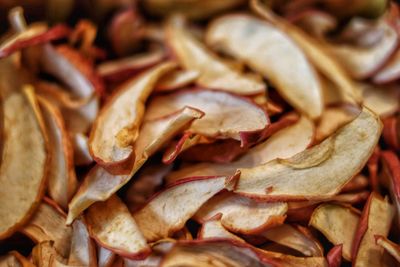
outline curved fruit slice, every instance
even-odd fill
[[[47,170],[49,162],[47,143],[47,139],[39,107],[37,103],[32,88],[23,91],[16,91],[5,97],[3,104],[3,114],[4,118],[2,159],[0,169],[0,204],[0,239],[8,237],[22,226],[32,214],[38,206],[43,195],[47,178]]]
[[[69,202],[75,192],[77,185],[77,181],[74,167],[73,152],[71,143],[66,129],[64,123],[63,118],[59,110],[49,102],[43,98],[39,98],[41,109],[46,126],[49,139],[51,146],[50,153],[51,157],[49,171],[48,192],[50,197],[58,203],[62,208],[66,210]]]
[[[373,82],[380,84],[383,83],[387,83],[395,80],[399,78],[400,76],[400,49],[398,49],[395,53],[385,64],[382,69],[381,69],[375,74],[373,78]]]
[[[46,25],[40,24],[34,24],[21,31],[12,35],[12,36],[2,42],[0,46],[0,58],[6,57],[17,51],[21,50],[25,48],[30,47],[66,37],[70,33],[70,29],[64,25],[57,25],[49,29],[48,29]]]
[[[298,122],[278,131],[262,143],[252,148],[238,160],[227,164],[220,164],[202,163],[182,168],[168,175],[168,182],[182,178],[187,177],[203,175],[233,175],[238,168],[252,168],[277,158],[287,158],[303,151],[311,144],[314,133],[314,125],[310,120],[303,116]],[[292,138],[295,134],[296,138]],[[274,124],[269,127],[272,128]]]
[[[176,13],[181,13],[190,18],[199,19],[206,18],[215,14],[235,7],[246,2],[243,0],[226,0],[222,1],[206,0],[192,0],[189,2],[185,0],[144,0],[143,3],[146,9],[150,12],[159,15],[168,15]]]
[[[133,56],[120,59],[113,61],[107,61],[99,64],[97,68],[97,72],[106,80],[112,82],[116,82],[125,80],[146,69],[157,64],[162,61],[165,57],[165,53],[161,50],[156,50]]]
[[[334,55],[352,77],[359,79],[363,79],[368,77],[372,74],[385,63],[395,50],[397,48],[398,40],[398,36],[394,27],[382,19],[375,27],[379,28],[383,35],[379,41],[370,47],[358,47],[344,44],[340,45],[337,44],[333,45],[326,44],[327,49]]]
[[[148,158],[161,148],[167,142],[184,129],[189,126],[192,121],[199,118],[204,114],[199,111],[188,107],[157,120],[146,121],[142,127],[138,139],[135,144],[135,162],[133,167],[128,175],[113,175],[109,173],[98,164],[88,173],[78,191],[70,202],[67,223],[69,224],[83,211],[96,201],[103,201],[107,199],[127,183],[130,179],[142,166],[146,162]]]
[[[90,235],[94,239],[102,246],[107,248],[119,255],[133,259],[144,259],[151,251],[138,226],[127,208],[124,204],[118,197],[114,195],[104,202],[98,202],[89,207],[85,217],[88,225]],[[153,221],[149,221],[146,223],[150,223]]]
[[[197,238],[198,239],[204,239],[223,238],[227,238],[237,240],[242,242],[246,242],[243,239],[231,233],[223,227],[223,226],[218,215],[216,217],[212,218],[209,220],[202,223],[202,226],[198,233]]]
[[[241,95],[255,95],[265,93],[265,85],[260,76],[252,74],[245,74],[240,72],[232,66],[223,61],[210,51],[199,41],[195,39],[185,27],[183,21],[179,21],[180,17],[174,17],[169,22],[166,29],[167,42],[171,49],[174,55],[185,69],[199,72],[200,76],[197,80],[197,84],[208,89],[212,89],[221,90]]]
[[[320,231],[327,239],[335,245],[343,244],[342,250],[343,256],[346,260],[351,261],[352,245],[357,229],[358,224],[360,216],[359,212],[353,208],[336,204],[323,204],[316,208],[311,217],[309,224],[313,227]]]
[[[66,216],[54,202],[48,201],[46,200],[41,203],[38,208],[36,212],[29,222],[21,230],[22,233],[28,236],[33,240],[38,243],[45,241],[50,241],[54,242],[54,247],[57,252],[63,257],[68,257],[70,250],[70,246],[72,231],[71,227],[65,225]]]
[[[302,113],[307,115],[313,119],[318,118],[321,114],[323,109],[323,105],[321,89],[317,74],[299,47],[285,33],[269,23],[256,18],[244,15],[228,15],[217,19],[211,23],[206,35],[207,42],[210,46],[229,54],[243,61],[253,69],[264,75],[276,88],[281,95],[292,105]]]
[[[387,198],[383,199],[381,196],[374,192],[370,196],[364,207],[353,242],[352,251],[353,266],[379,266],[382,261],[384,250],[381,246],[377,245],[375,241],[375,235],[387,236],[391,227],[394,211],[393,206],[389,203]]]
[[[198,210],[194,216],[194,219],[203,222],[207,221],[219,214],[221,223],[226,229],[232,232],[246,234],[254,234],[259,233],[269,228],[282,224],[286,217],[287,205],[286,203],[278,202],[271,203],[265,202],[257,202],[251,199],[228,192],[224,192],[215,196],[208,201]]]
[[[31,262],[18,252],[16,251],[11,251],[5,255],[0,256],[0,266],[13,266],[20,267],[18,266],[25,267],[35,267],[35,265],[31,263]]]
[[[144,113],[146,99],[148,98],[157,82],[161,76],[175,68],[175,64],[168,62],[157,66],[134,78],[121,85],[114,95],[108,101],[102,109],[95,122],[91,131],[90,138],[90,151],[94,159],[101,165],[109,171],[116,174],[127,172],[131,166],[126,166],[133,162],[134,153],[133,145],[139,134],[140,127]]]
[[[88,137],[85,135],[81,133],[76,133],[71,135],[73,145],[74,157],[74,163],[79,166],[82,165],[88,165],[92,163],[93,159],[90,154],[89,149],[88,142]]]
[[[331,267],[339,267],[341,266],[342,258],[342,244],[334,246],[328,253],[327,256],[328,266]]]
[[[261,234],[261,235],[274,242],[287,247],[294,249],[298,251],[304,255],[310,257],[312,256],[317,257],[323,257],[324,253],[323,248],[319,242],[314,238],[308,229],[300,226],[295,227],[291,225],[287,224],[284,224],[268,230]]]
[[[203,204],[214,195],[223,190],[225,186],[231,186],[231,181],[224,177],[193,177],[181,181],[168,187],[164,190],[157,194],[141,209],[133,214],[133,216],[139,227],[148,242],[156,241],[169,236],[173,233],[183,228],[187,220],[190,219]]]
[[[399,262],[400,262],[400,245],[397,244],[389,240],[385,237],[381,235],[375,235],[375,237],[376,243],[382,247]]]
[[[81,219],[75,220],[72,226],[71,246],[68,259],[68,265],[73,266],[97,266],[96,248],[94,242],[91,240],[86,224],[82,218]]]
[[[209,137],[226,139],[231,138],[241,141],[242,146],[252,143],[262,137],[262,133],[269,125],[269,119],[264,109],[245,98],[222,92],[197,89],[193,90],[180,91],[169,95],[155,97],[148,105],[146,112],[146,118],[150,120],[158,118],[182,108],[188,106],[199,109],[206,114],[203,118],[194,122],[188,130],[189,132]]]
[[[297,44],[301,48],[315,68],[335,84],[340,92],[342,100],[343,98],[347,103],[355,104],[363,102],[355,84],[341,67],[334,57],[330,55],[319,41],[306,34],[305,32],[272,13],[272,11],[265,6],[260,0],[251,0],[250,5],[254,12],[288,34]]]
[[[189,85],[193,83],[198,79],[200,75],[200,71],[186,70],[176,70],[172,72],[163,77],[158,83],[155,90],[156,92],[160,92],[171,91],[179,89]]]
[[[360,115],[351,122],[340,129],[320,144],[302,152],[290,158],[283,160],[274,160],[254,168],[242,169],[238,169],[241,173],[235,192],[241,194],[251,197],[273,200],[292,200],[325,199],[337,194],[341,189],[352,177],[358,173],[365,164],[372,153],[379,139],[382,127],[379,117],[364,107]]]

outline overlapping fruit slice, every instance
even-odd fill
[[[201,207],[196,213],[193,218],[201,222],[207,221],[219,215],[221,224],[227,229],[232,232],[247,234],[254,234],[262,232],[266,229],[282,224],[286,217],[287,204],[282,202],[275,202],[271,203],[265,202],[259,202],[228,192],[224,192],[212,198]]]
[[[93,157],[97,162],[109,171],[116,173],[129,173],[135,155],[133,145],[138,137],[141,123],[143,118],[145,102],[155,86],[158,79],[176,66],[172,63],[163,63],[123,84],[106,104],[101,111],[95,122],[91,131],[90,142],[90,150]],[[171,112],[161,114],[163,115],[170,114]]]
[[[48,155],[47,138],[39,107],[32,89],[22,90],[16,87],[15,90],[8,95],[3,95],[3,125],[2,157],[0,169],[0,178],[1,182],[0,193],[0,222],[0,238],[4,238],[11,235],[23,225],[35,211],[39,204],[44,192],[47,179],[47,173],[49,160]]]
[[[188,178],[170,186],[163,191],[154,196],[143,208],[133,214],[134,218],[147,241],[153,241],[170,236],[174,232],[181,229],[184,225],[206,201],[226,187],[231,187],[234,182],[225,177],[221,177],[212,177]]]
[[[135,160],[134,165],[129,174],[125,175],[112,175],[100,166],[96,165],[88,174],[77,192],[69,204],[69,210],[67,223],[71,223],[80,213],[96,201],[103,201],[107,199],[128,182],[133,175],[138,171],[151,155],[152,155],[161,147],[183,129],[187,128],[194,120],[203,117],[203,112],[187,107],[174,113],[156,120],[150,120],[144,123],[141,130],[141,133],[135,143]]]
[[[180,17],[175,17],[169,21],[166,29],[167,41],[174,55],[185,69],[198,71],[199,75],[197,82],[200,86],[211,89],[221,90],[241,95],[255,95],[265,93],[265,86],[261,78],[254,74],[245,74],[238,71],[235,67],[230,65],[219,58],[210,51],[190,34],[189,30],[185,28],[184,23]]]
[[[321,88],[316,72],[312,66],[308,61],[299,47],[283,32],[271,24],[250,16],[240,15],[230,15],[219,18],[212,23],[207,32],[206,37],[208,44],[243,61],[253,69],[264,75],[276,88],[285,99],[302,113],[307,115],[314,119],[318,118],[321,114],[323,108]]]
[[[189,132],[208,137],[219,138],[225,139],[230,138],[241,141],[242,146],[249,145],[261,138],[264,130],[269,126],[269,119],[264,109],[245,98],[222,92],[197,89],[192,90],[182,91],[167,95],[155,97],[148,105],[146,116],[149,119],[157,118],[170,113],[187,106],[199,109],[205,113],[203,118],[194,122],[188,130]]]
[[[167,178],[169,182],[180,178],[193,176],[206,175],[232,175],[235,173],[236,169],[245,167],[249,168],[254,167],[267,162],[273,159],[290,157],[306,149],[311,144],[314,133],[314,126],[312,122],[305,117],[301,117],[298,122],[282,129],[278,131],[262,143],[261,143],[247,151],[247,153],[237,160],[233,162],[225,164],[220,164],[202,163],[184,167],[176,171],[170,173]],[[297,138],[293,139],[293,134],[296,134]],[[274,127],[274,124],[271,124],[270,129]]]
[[[97,202],[90,207],[85,217],[87,221],[91,237],[95,239],[100,245],[109,249],[116,253],[132,259],[138,259],[145,258],[150,253],[150,249],[142,233],[129,211],[122,201],[117,196],[113,196],[103,202]],[[108,234],[112,231],[112,235]]]
[[[321,143],[290,158],[274,160],[262,165],[253,168],[243,169],[239,169],[241,174],[235,192],[241,194],[251,197],[273,200],[291,200],[314,199],[323,199],[337,194],[340,190],[365,164],[378,141],[381,131],[382,126],[378,117],[365,107],[358,117],[351,122],[340,129]]]

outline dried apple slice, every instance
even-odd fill
[[[399,92],[398,88],[394,87],[382,88],[374,86],[367,84],[360,85],[362,92],[364,100],[363,105],[369,108],[373,111],[378,115],[382,117],[386,117],[394,114],[399,108],[399,102],[397,101],[400,96],[400,92]]]
[[[358,174],[342,188],[341,193],[352,192],[365,189],[368,185],[369,183],[368,178],[361,174]]]
[[[169,182],[185,177],[204,175],[233,175],[236,169],[245,167],[249,168],[254,167],[267,162],[273,159],[290,157],[306,149],[311,144],[314,133],[314,125],[310,120],[303,116],[299,121],[294,124],[280,130],[275,133],[265,141],[251,149],[239,159],[229,164],[218,164],[202,163],[182,168],[169,174],[167,178]],[[272,124],[268,130],[273,128],[276,124]],[[295,139],[292,137],[296,135]],[[286,122],[282,125],[286,125]]]
[[[254,168],[242,169],[238,169],[241,173],[235,192],[244,195],[251,197],[273,200],[294,200],[317,199],[325,199],[337,194],[346,183],[356,174],[357,174],[366,163],[379,139],[382,127],[380,120],[377,116],[366,108],[364,108],[360,115],[351,122],[340,129],[320,144],[302,152],[290,158],[283,160],[274,160]]]
[[[374,192],[370,196],[370,197],[363,210],[353,242],[352,251],[353,266],[380,266],[383,256],[384,249],[375,243],[375,235],[381,235],[386,237],[388,235],[391,225],[394,213],[393,206],[389,203],[387,198],[383,199],[381,196]]]
[[[379,69],[387,60],[390,57],[397,47],[398,41],[397,31],[388,23],[383,18],[375,25],[371,25],[370,28],[378,27],[383,34],[378,43],[377,41],[374,45],[369,47],[360,47],[343,44],[338,44],[330,45],[327,43],[325,44],[327,48],[337,59],[351,76],[357,79],[363,79],[368,77]]]
[[[112,82],[116,82],[125,80],[131,77],[135,74],[157,64],[163,60],[166,54],[161,50],[155,50],[149,52],[132,56],[112,61],[107,61],[102,63],[97,66],[97,70],[100,76],[101,76],[106,80]]]
[[[201,74],[197,80],[197,84],[205,88],[221,90],[241,95],[255,95],[265,93],[265,85],[260,76],[252,74],[245,74],[240,72],[232,66],[223,61],[210,51],[199,41],[195,39],[187,29],[185,29],[184,22],[180,20],[180,17],[172,17],[167,25],[166,32],[167,43],[170,47],[174,55],[185,69],[190,70],[197,71]]]
[[[14,34],[2,42],[0,46],[0,58],[6,57],[15,52],[21,50],[25,48],[30,47],[66,37],[70,33],[70,29],[64,25],[57,25],[49,29],[43,24],[36,23],[31,25],[25,29],[21,29],[21,31]]]
[[[244,15],[228,15],[217,19],[211,23],[207,32],[206,37],[207,42],[210,46],[236,57],[247,64],[256,71],[264,75],[276,88],[280,94],[292,105],[302,113],[307,115],[313,119],[317,118],[322,114],[323,106],[321,87],[316,72],[306,58],[300,48],[283,32],[278,29],[274,26],[257,18]]]
[[[226,187],[230,187],[236,178],[230,180],[223,176],[221,177],[196,177],[183,180],[169,186],[164,190],[154,196],[144,207],[133,214],[133,216],[143,234],[148,242],[155,241],[169,236],[174,232],[182,228],[188,219],[190,219],[206,201]]]
[[[87,227],[83,219],[79,219],[74,221],[72,225],[71,246],[68,259],[68,265],[73,266],[97,266],[97,260],[95,246],[90,237],[88,231]]]
[[[138,139],[135,144],[135,154],[136,156],[134,166],[129,175],[113,175],[109,173],[98,164],[88,173],[78,191],[69,204],[69,211],[67,221],[68,225],[83,211],[92,204],[97,201],[104,201],[126,184],[135,173],[140,169],[147,159],[163,146],[167,142],[183,129],[189,126],[192,121],[201,117],[203,113],[197,110],[187,107],[172,114],[159,119],[145,122],[142,127]]]
[[[51,148],[50,152],[51,158],[49,170],[48,192],[50,197],[54,200],[64,209],[66,209],[69,201],[72,197],[77,187],[77,182],[74,165],[72,145],[65,127],[62,116],[59,110],[49,102],[43,98],[39,98],[41,109],[46,126],[50,144],[51,144]]]
[[[109,267],[113,266],[113,263],[116,257],[116,254],[109,250],[100,246],[98,246],[97,254],[98,260],[98,267]]]
[[[399,262],[400,262],[400,245],[397,244],[389,240],[385,237],[381,235],[375,235],[375,237],[376,243],[382,247]]]
[[[272,241],[282,245],[296,250],[300,252],[304,255],[310,257],[321,257],[324,255],[322,246],[312,235],[308,230],[309,229],[299,226],[295,227],[291,225],[287,224],[282,224],[282,225],[275,227],[264,232],[261,235]]]
[[[0,208],[0,239],[4,239],[12,234],[22,226],[36,210],[44,193],[47,179],[49,160],[47,142],[47,138],[39,107],[32,88],[28,87],[24,91],[16,90],[5,97],[6,88],[0,85],[2,89],[4,100],[2,104],[3,108],[3,116],[4,120],[3,124],[2,145],[3,149],[0,170],[0,203],[3,203]]]
[[[154,14],[161,15],[165,15],[177,13],[181,13],[190,18],[199,19],[206,18],[213,15],[238,6],[244,3],[244,0],[228,0],[223,1],[203,0],[196,0],[188,2],[184,0],[144,0],[143,3],[146,9],[150,12]]]
[[[129,172],[131,162],[134,156],[133,145],[139,134],[139,130],[144,112],[144,105],[146,100],[151,93],[156,83],[161,76],[175,68],[175,64],[168,62],[157,66],[134,78],[121,85],[117,91],[107,102],[100,112],[94,123],[90,136],[90,151],[94,159],[97,162],[109,171],[116,174]],[[162,114],[170,114],[171,112]]]
[[[384,83],[388,83],[397,79],[400,77],[400,49],[398,49],[378,72],[374,75],[373,80],[373,82],[380,84]]]
[[[400,121],[399,116],[395,116],[387,118],[386,117],[383,121],[384,125],[383,133],[382,135],[385,142],[387,144],[393,149],[395,150],[399,150],[400,148]]]
[[[175,70],[175,71],[168,74],[159,81],[156,87],[155,91],[159,92],[170,91],[185,87],[193,83],[198,79],[200,75],[200,71],[188,70]]]
[[[245,243],[230,239],[208,239],[204,240],[197,240],[186,242],[177,242],[172,249],[163,259],[160,266],[164,267],[181,266],[202,266],[206,267],[217,266],[230,266],[234,267],[251,266],[263,267],[272,266],[280,266],[279,261],[276,261],[267,256],[261,251]]]
[[[88,225],[90,236],[95,239],[101,246],[105,247],[122,256],[133,259],[144,259],[150,252],[150,248],[147,244],[146,240],[142,234],[140,229],[127,208],[124,204],[118,197],[114,195],[104,202],[98,202],[89,207],[85,217]]]
[[[309,224],[320,231],[331,242],[335,245],[343,245],[342,251],[344,259],[351,261],[352,257],[352,246],[355,235],[360,217],[360,213],[356,210],[348,206],[344,206],[336,204],[327,204],[329,203],[321,205],[315,209],[311,217]]]
[[[64,267],[66,262],[65,258],[58,254],[59,253],[55,250],[53,241],[51,241],[47,240],[40,243],[35,246],[32,250],[32,260],[35,266],[42,267],[49,267],[47,266],[56,267],[54,266],[60,267]],[[59,263],[61,264],[56,264]]]
[[[254,12],[288,34],[297,44],[301,48],[315,68],[336,85],[339,91],[341,96],[347,103],[356,104],[362,101],[361,97],[354,82],[350,79],[345,71],[341,67],[334,57],[330,55],[319,41],[306,34],[306,33],[294,25],[289,23],[271,12],[260,0],[251,0],[250,5]]]
[[[392,198],[392,202],[393,202],[396,208],[397,220],[397,224],[400,225],[400,171],[399,173],[400,167],[400,161],[398,157],[394,152],[390,151],[384,151],[380,153],[383,167],[383,174],[380,178],[385,178],[389,181],[386,181]],[[384,179],[381,180],[384,181]]]
[[[231,233],[227,230],[225,229],[220,220],[220,216],[218,215],[203,223],[202,222],[202,226],[198,233],[197,238],[198,239],[205,239],[222,238],[226,238],[235,240],[243,242],[245,242],[243,239]]]
[[[65,225],[66,216],[55,203],[48,200],[46,200],[40,204],[36,212],[29,222],[20,231],[24,234],[28,236],[36,242],[40,243],[44,241],[53,241],[55,250],[63,257],[68,257],[70,249],[70,244],[72,231],[71,227]]]
[[[165,114],[169,114],[174,111],[182,108],[188,106],[199,109],[206,114],[202,119],[195,121],[189,129],[190,132],[213,138],[232,138],[241,141],[242,146],[252,143],[262,137],[262,134],[269,124],[269,117],[263,109],[247,99],[224,92],[212,91],[197,89],[191,90],[181,91],[168,95],[155,97],[149,104],[145,114],[148,119],[153,119],[161,117]]]
[[[215,196],[208,201],[198,210],[194,216],[194,219],[203,222],[209,220],[220,213],[220,222],[225,228],[232,232],[246,234],[254,234],[262,232],[266,229],[282,224],[286,217],[287,204],[282,202],[276,202],[272,203],[264,202],[257,202],[251,199],[228,192],[224,192]]]
[[[288,18],[289,21],[297,25],[307,32],[319,39],[323,39],[327,33],[337,28],[338,22],[336,18],[328,13],[319,10],[309,9],[293,15]]]

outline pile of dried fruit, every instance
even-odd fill
[[[1,13],[8,12],[9,29],[1,36],[0,49],[1,137],[0,190],[0,266],[331,266],[398,266],[400,262],[400,199],[400,87],[400,11],[398,5],[382,0],[347,1],[343,0],[273,1],[245,0],[196,0],[90,1],[88,19],[80,19],[75,13],[87,9],[87,1],[68,1],[55,5],[50,1],[27,1],[25,10],[29,19],[32,6],[48,5],[43,7],[52,26],[42,22],[26,23],[22,7],[10,9],[8,2],[0,3]]]

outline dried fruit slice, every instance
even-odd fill
[[[47,139],[39,107],[32,88],[28,88],[23,92],[17,89],[9,95],[4,97],[3,108],[4,121],[2,139],[2,157],[0,169],[0,203],[3,203],[0,208],[0,239],[8,237],[21,227],[34,212],[38,206],[44,193],[47,176],[47,170],[49,162]],[[7,91],[1,84],[0,86],[4,89],[3,94]]]
[[[399,78],[400,76],[400,49],[398,49],[395,53],[385,64],[382,69],[381,69],[375,74],[373,78],[373,82],[380,84],[383,83],[387,83],[395,80]]]
[[[98,246],[97,254],[98,260],[98,267],[111,267],[116,258],[116,254],[109,250],[100,246]]]
[[[88,137],[85,135],[81,133],[76,133],[71,135],[73,145],[74,157],[74,163],[79,166],[82,165],[88,165],[92,163],[93,159],[90,154],[89,150],[88,141]]]
[[[321,114],[323,109],[323,105],[321,89],[317,74],[312,66],[308,61],[301,50],[285,33],[269,23],[256,18],[244,15],[228,15],[219,18],[212,22],[207,32],[206,37],[207,42],[210,46],[229,54],[243,61],[255,70],[263,74],[276,88],[281,95],[292,105],[302,113],[307,115],[313,119],[318,118]]]
[[[163,96],[157,96],[150,102],[146,111],[146,118],[150,120],[158,118],[182,108],[188,106],[199,109],[206,114],[202,119],[195,121],[189,129],[191,133],[199,134],[207,137],[220,138],[232,138],[241,141],[242,146],[250,144],[262,137],[262,133],[269,126],[269,117],[263,109],[247,99],[227,93],[223,92],[196,89],[192,90],[180,91],[175,93]]]
[[[89,235],[87,227],[83,219],[82,218],[74,221],[72,225],[73,230],[72,231],[71,242],[71,246],[68,259],[68,265],[73,266],[97,266],[97,261],[95,244],[92,241]]]
[[[93,157],[98,163],[111,172],[117,174],[129,172],[130,165],[133,161],[134,153],[133,145],[139,134],[140,126],[144,112],[144,105],[146,100],[152,91],[156,83],[161,76],[175,68],[175,64],[168,62],[157,66],[121,85],[115,94],[108,101],[102,109],[97,117],[90,134],[90,151]],[[172,113],[170,112],[163,115]]]
[[[198,239],[209,239],[222,238],[226,238],[235,240],[243,242],[245,242],[243,239],[231,233],[227,230],[225,229],[220,220],[219,215],[218,215],[203,223],[202,222],[202,226],[198,233],[197,238]]]
[[[35,246],[32,250],[32,260],[35,266],[42,267],[55,266],[60,267],[64,267],[66,262],[66,261],[62,256],[58,254],[54,247],[54,243],[51,241],[43,241]]]
[[[355,237],[353,241],[352,252],[353,266],[380,266],[383,256],[384,249],[375,243],[375,235],[381,235],[386,237],[388,235],[391,225],[394,213],[393,207],[389,203],[387,198],[383,199],[381,196],[374,192],[373,192],[365,206],[359,222]]]
[[[71,227],[65,225],[66,216],[55,203],[48,200],[46,200],[40,204],[36,212],[29,222],[21,230],[21,232],[28,236],[33,240],[38,243],[45,241],[50,241],[54,242],[54,247],[57,252],[63,257],[68,257],[70,250],[70,244],[72,231]]]
[[[0,256],[0,266],[25,267],[35,267],[35,265],[31,263],[31,262],[18,252],[16,251],[11,251],[5,255]]]
[[[328,266],[331,267],[339,267],[341,266],[342,258],[342,247],[344,247],[340,244],[335,246],[328,252],[327,256]]]
[[[260,76],[252,74],[245,74],[240,72],[232,66],[226,63],[210,51],[199,41],[195,39],[187,29],[185,29],[184,22],[178,17],[174,17],[168,22],[166,30],[167,42],[174,54],[184,69],[198,71],[200,75],[196,83],[205,88],[221,90],[241,95],[255,95],[265,93],[265,85]]]
[[[0,46],[0,58],[6,57],[17,51],[40,44],[46,43],[55,40],[65,37],[70,33],[70,29],[64,25],[57,25],[49,29],[45,25],[37,23],[38,24],[33,24],[26,28],[21,31],[14,34],[10,37],[2,42]]]
[[[131,77],[135,74],[157,64],[163,60],[166,54],[161,50],[155,50],[149,52],[120,59],[113,61],[107,61],[102,63],[97,66],[97,72],[106,80],[112,82],[116,82],[125,80]]]
[[[389,240],[385,237],[381,235],[375,235],[376,243],[382,247],[399,262],[400,262],[400,246],[397,244]]]
[[[353,239],[354,239],[358,224],[360,216],[358,211],[348,206],[344,206],[336,204],[327,204],[329,203],[321,205],[315,209],[311,217],[309,224],[320,231],[331,242],[335,245],[343,244],[342,250],[343,256],[346,260],[351,261]]]
[[[226,229],[232,232],[246,234],[254,234],[262,232],[266,229],[282,224],[286,217],[287,204],[282,202],[276,202],[272,203],[264,202],[259,202],[228,192],[224,192],[215,196],[208,201],[198,210],[194,216],[194,219],[203,222],[207,221],[219,214],[221,223]]]
[[[251,197],[273,200],[294,200],[317,199],[326,199],[338,193],[341,189],[354,175],[358,173],[365,164],[372,153],[381,133],[382,125],[378,117],[368,109],[364,108],[360,115],[351,122],[340,129],[333,135],[326,139],[322,143],[285,160],[274,160],[254,168],[244,169],[238,169],[241,173],[235,192],[244,195]]]
[[[285,158],[290,157],[306,149],[311,144],[314,133],[314,125],[310,120],[303,116],[298,122],[282,129],[278,131],[262,143],[252,148],[238,160],[228,164],[220,164],[202,163],[182,168],[181,169],[171,173],[167,177],[169,182],[186,177],[204,175],[232,175],[235,173],[236,169],[245,167],[250,168],[260,165],[277,158]],[[268,130],[273,128],[275,124],[272,124]],[[295,139],[292,137],[296,135]]]
[[[322,246],[312,235],[308,230],[309,229],[299,226],[295,227],[291,225],[287,224],[284,224],[268,230],[262,233],[261,235],[272,241],[282,245],[296,250],[300,252],[304,255],[310,257],[321,257],[324,255]]]
[[[333,45],[325,44],[327,48],[337,59],[351,76],[357,79],[363,79],[368,77],[375,72],[382,66],[397,48],[398,38],[396,30],[387,22],[383,18],[375,25],[371,25],[371,32],[375,26],[381,31],[383,36],[380,38],[379,42],[374,43],[374,45],[369,47],[360,47],[342,44],[342,45],[337,44]]]
[[[174,232],[182,228],[188,219],[190,219],[205,202],[217,193],[224,189],[225,186],[230,187],[234,181],[229,180],[225,177],[195,177],[183,180],[171,185],[164,190],[157,194],[141,209],[133,214],[134,218],[143,234],[148,242],[155,241],[169,236]]]
[[[49,102],[43,98],[39,98],[39,101],[51,146],[50,153],[51,157],[49,171],[48,192],[50,197],[54,200],[65,210],[67,209],[68,203],[75,192],[77,185],[77,181],[74,167],[73,152],[71,143],[61,114],[59,110]]]
[[[367,84],[360,85],[362,92],[364,100],[363,105],[369,108],[373,111],[378,115],[382,117],[386,117],[394,114],[399,108],[399,102],[397,101],[400,96],[400,92],[399,92],[398,88],[394,87],[382,88],[374,86]]]
[[[189,126],[192,121],[199,118],[204,114],[199,111],[191,108],[185,108],[168,116],[155,120],[145,122],[142,127],[139,137],[135,144],[135,162],[130,174],[126,175],[113,175],[109,173],[101,167],[97,165],[88,173],[78,191],[70,202],[67,223],[69,224],[83,211],[93,203],[97,201],[103,201],[107,199],[127,183],[130,179],[141,167],[151,155],[152,155],[179,132],[183,129]]]
[[[259,0],[251,0],[250,5],[254,12],[261,16],[263,18],[270,22],[281,30],[285,32],[300,46],[307,57],[314,66],[320,72],[335,84],[340,92],[341,98],[345,100],[346,102],[354,104],[359,103],[362,101],[355,84],[348,76],[346,72],[342,69],[338,62],[329,54],[320,42],[308,35],[299,28],[291,24],[274,14]]]
[[[160,91],[164,92],[165,91],[170,91],[185,87],[193,83],[198,79],[200,75],[200,71],[188,70],[177,70],[175,71],[170,73],[163,77],[158,83],[156,87],[155,91],[159,92]]]
[[[280,266],[279,262],[274,260],[267,256],[261,251],[245,243],[230,239],[208,239],[204,240],[197,240],[186,242],[180,242],[176,243],[170,252],[165,256],[160,265],[161,267],[184,266],[202,266],[206,267],[217,266],[230,266],[234,267],[251,266],[257,267]]]
[[[143,259],[151,252],[149,247],[138,226],[127,208],[124,204],[118,197],[114,195],[104,202],[98,202],[89,207],[85,217],[88,225],[90,236],[95,239],[101,246],[105,247],[122,256],[133,259]]]
[[[143,4],[148,11],[155,14],[160,15],[165,15],[177,13],[181,13],[190,18],[198,19],[205,18],[209,17],[213,15],[235,7],[246,2],[243,0],[227,0],[223,1],[203,0],[196,0],[188,2],[184,0],[145,0]]]

